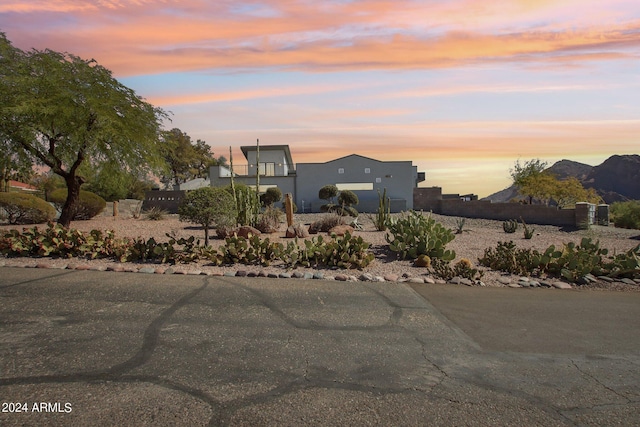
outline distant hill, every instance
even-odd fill
[[[613,155],[600,165],[592,166],[569,160],[561,160],[546,170],[553,173],[560,179],[572,176],[580,180],[585,188],[594,188],[607,204],[617,201],[632,200],[640,200],[640,155]],[[514,185],[482,199],[497,202],[507,202],[519,196],[517,190]]]

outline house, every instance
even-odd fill
[[[387,195],[391,200],[391,212],[397,212],[413,209],[413,189],[425,179],[425,173],[417,171],[417,167],[412,165],[412,161],[381,161],[354,154],[323,163],[302,163],[294,164],[288,144],[260,146],[259,155],[256,146],[242,146],[241,150],[247,161],[246,165],[234,166],[233,171],[227,166],[212,166],[209,174],[211,186],[228,186],[233,172],[234,182],[256,187],[256,172],[260,172],[260,191],[266,191],[267,188],[277,186],[283,194],[291,193],[298,208],[298,212],[320,212],[320,207],[328,201],[318,199],[319,189],[328,184],[335,184],[339,190],[352,190],[358,197],[360,202],[356,208],[361,212],[376,212],[378,207],[378,191],[387,190]]]

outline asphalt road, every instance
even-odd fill
[[[0,267],[0,426],[27,425],[153,425],[270,426],[331,425],[556,426],[640,425],[640,293],[583,292],[572,290],[489,289],[434,285],[410,286],[406,284],[162,275]]]

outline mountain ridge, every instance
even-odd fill
[[[582,163],[566,159],[561,160],[544,170],[552,173],[561,180],[570,177],[576,177],[585,188],[594,188],[603,199],[605,203],[610,204],[617,201],[640,200],[640,155],[612,155],[598,166],[592,166]],[[482,199],[494,202],[507,202],[520,196],[514,185],[492,194]]]

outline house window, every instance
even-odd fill
[[[367,183],[337,183],[335,184],[339,191],[345,190],[356,191],[362,191],[373,190],[373,183],[369,182]]]
[[[381,178],[377,177],[376,179],[376,183],[381,183],[382,182]]]
[[[370,168],[365,168],[364,171],[365,174],[370,174],[371,171]]]
[[[344,168],[338,168],[338,174],[344,174]]]
[[[260,163],[259,166],[259,174],[263,176],[275,176],[275,163],[271,162],[269,163]]]

